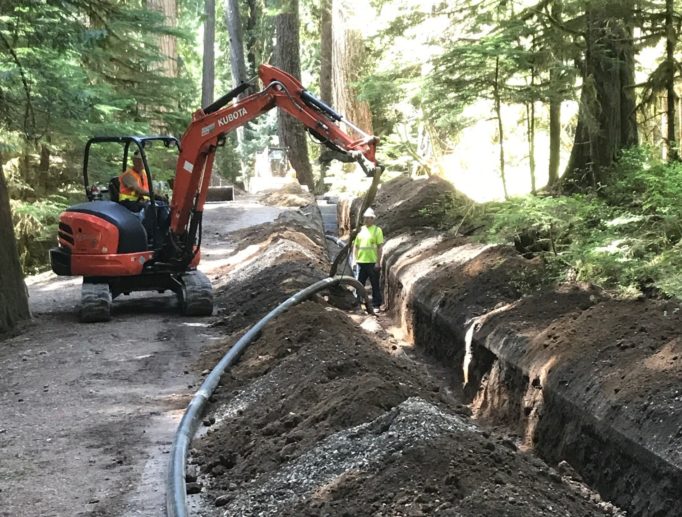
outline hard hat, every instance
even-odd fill
[[[376,215],[372,208],[369,208],[364,212],[363,217],[370,218],[376,218]]]

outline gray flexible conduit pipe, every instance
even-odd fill
[[[346,246],[346,242],[332,235],[326,234],[325,233],[325,238],[333,242],[338,246],[342,248]]]
[[[271,321],[295,305],[307,299],[313,295],[333,285],[344,284],[350,284],[364,298],[367,312],[372,313],[368,294],[362,285],[352,277],[345,276],[329,277],[317,282],[295,294],[271,311],[244,334],[229,350],[208,375],[190,402],[182,418],[175,435],[170,454],[170,466],[166,486],[166,504],[168,517],[187,517],[185,473],[186,459],[190,443],[197,429],[204,410],[209,399],[218,385],[221,377],[225,370],[233,365],[250,343],[259,336],[265,326]]]
[[[330,241],[335,243],[342,250],[344,249],[347,243],[335,236],[327,234],[325,234],[325,238]],[[354,274],[353,266],[352,261],[352,254],[348,253],[347,261],[347,265],[349,269],[351,274]],[[342,275],[345,271],[345,266],[342,273]]]

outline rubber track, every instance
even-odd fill
[[[182,310],[183,314],[190,316],[208,316],[212,314],[213,310],[213,291],[210,281],[206,275],[199,271],[192,271],[182,275],[182,281],[184,286],[183,295]]]
[[[81,295],[81,304],[79,312],[79,318],[81,322],[104,322],[111,320],[111,310],[112,298],[108,283],[94,283],[84,282],[82,286]]]

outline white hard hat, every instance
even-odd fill
[[[364,212],[363,217],[376,218],[376,215],[372,208],[369,208]]]

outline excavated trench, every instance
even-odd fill
[[[384,278],[385,293],[391,312],[413,343],[449,368],[453,381],[479,421],[512,432],[543,459],[597,490],[602,496],[634,516],[676,516],[682,514],[682,327],[679,300],[619,301],[588,285],[549,287],[542,284],[542,263],[521,258],[511,247],[480,245],[433,230],[432,210],[420,211],[420,207],[437,205],[443,194],[453,190],[438,178],[420,182],[401,179],[385,184],[377,198],[378,219],[386,234]],[[358,203],[338,205],[342,233]]]
[[[380,323],[391,324],[382,316],[378,319],[341,305],[349,300],[331,293],[293,308],[266,327],[235,365],[222,376],[218,390],[211,396],[201,431],[192,443],[185,478],[192,515],[327,515],[332,516],[369,515],[390,517],[427,515],[478,516],[482,515],[531,516],[623,515],[567,473],[559,472],[520,448],[510,434],[472,425],[469,410],[452,391],[441,370],[425,363],[412,345],[393,338]],[[276,222],[232,233],[234,253],[214,278],[219,311],[213,327],[223,331],[226,339],[207,350],[198,367],[209,369],[250,325],[282,300],[326,274],[330,263],[324,259],[325,244],[316,207],[305,206],[307,199],[288,201],[280,193],[264,202],[292,205]],[[413,330],[428,331],[428,325],[412,325]],[[440,333],[432,333],[431,344]]]
[[[419,182],[402,179],[385,184],[374,206],[388,239],[385,248],[385,293],[393,317],[416,348],[395,339],[374,318],[347,310],[331,294],[292,309],[267,328],[234,368],[224,374],[188,460],[187,485],[190,503],[200,515],[520,515],[623,515],[608,500],[635,516],[681,515],[682,416],[682,314],[677,300],[619,301],[588,285],[545,286],[542,262],[522,258],[510,247],[482,245],[433,229],[439,218],[437,207],[450,187],[437,179]],[[216,278],[220,311],[215,326],[225,332],[225,342],[207,353],[200,368],[211,366],[247,327],[290,294],[324,276],[328,268],[317,208],[280,194],[265,202],[300,206],[274,222],[231,235],[236,252]],[[341,203],[339,225],[342,235],[350,219],[350,207]],[[434,369],[422,359],[426,353],[438,363]],[[482,426],[470,425],[469,412]],[[442,369],[449,377],[443,385]]]

